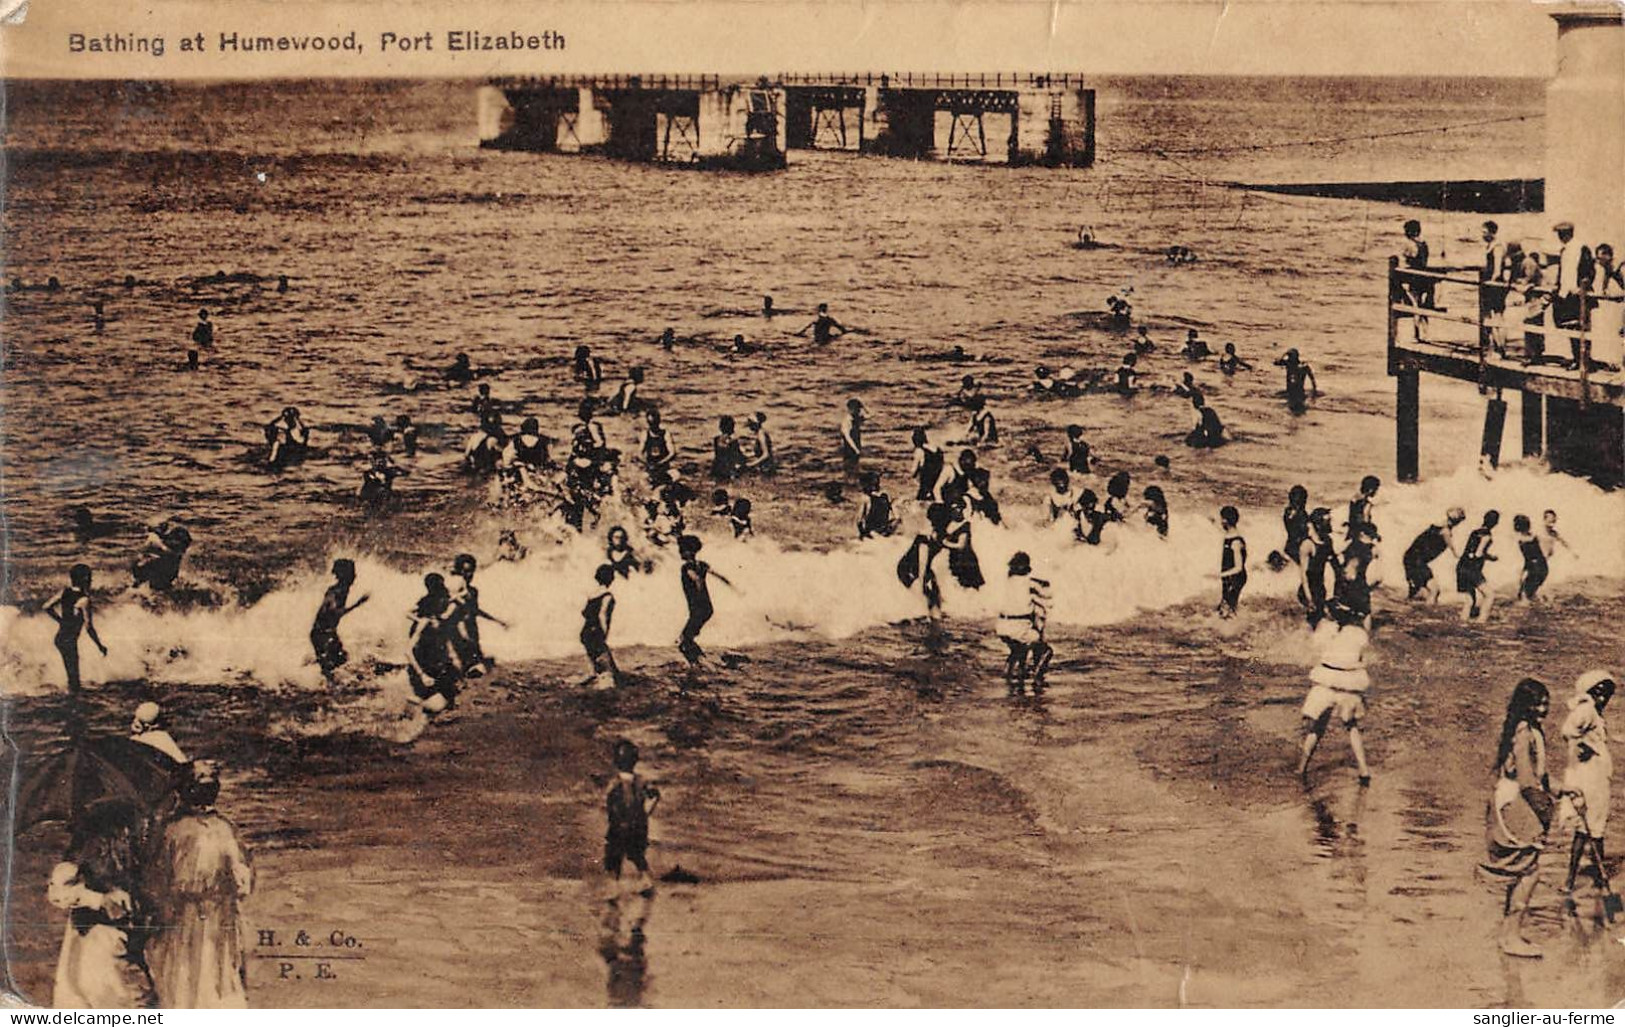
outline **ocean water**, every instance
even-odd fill
[[[1421,485],[1393,483],[1392,384],[1384,372],[1384,268],[1405,217],[1421,216],[1438,260],[1473,261],[1479,216],[1241,191],[1225,183],[1538,177],[1542,84],[1529,81],[1126,79],[1100,82],[1098,166],[1068,170],[988,168],[796,151],[780,175],[695,174],[593,159],[477,150],[473,83],[7,84],[6,275],[64,288],[7,294],[1,434],[8,569],[0,654],[25,750],[46,744],[62,687],[41,605],[77,560],[95,568],[106,661],[85,652],[100,718],[115,729],[139,696],[164,700],[182,743],[226,756],[231,807],[262,856],[258,917],[289,927],[319,904],[375,938],[382,954],[347,990],[322,994],[251,969],[257,1004],[532,1003],[1494,1004],[1527,994],[1601,1001],[1614,982],[1584,947],[1546,976],[1503,967],[1488,940],[1498,899],[1470,883],[1498,707],[1518,674],[1541,670],[1558,689],[1590,663],[1620,662],[1621,497],[1511,461],[1490,481],[1476,470],[1483,400],[1470,385],[1425,383]],[[674,689],[681,595],[670,555],[622,589],[613,642],[643,687],[602,701],[579,697],[578,614],[607,529],[576,540],[541,515],[494,509],[459,467],[471,391],[440,384],[436,370],[466,351],[511,411],[563,436],[578,398],[567,357],[584,343],[616,371],[638,363],[696,479],[718,415],[766,411],[784,470],[737,489],[754,501],[757,537],[742,543],[699,513],[710,562],[730,579],[705,640],[751,661],[697,693]],[[1356,790],[1335,734],[1322,755],[1326,783],[1306,793],[1288,780],[1309,641],[1290,610],[1293,583],[1262,568],[1292,483],[1340,512],[1365,472],[1386,480],[1377,517],[1393,555],[1449,504],[1504,513],[1494,582],[1505,596],[1517,579],[1510,515],[1556,508],[1573,549],[1554,562],[1550,603],[1472,630],[1386,594],[1370,743],[1379,783]],[[855,395],[871,410],[869,459],[903,498],[912,426],[947,444],[966,427],[942,402],[968,372],[991,392],[1004,442],[983,452],[1009,524],[975,536],[991,578],[1020,547],[1055,581],[1056,682],[1043,703],[1005,703],[986,624],[997,597],[949,589],[947,640],[924,638],[923,601],[892,576],[903,541],[855,542],[855,502],[830,502],[840,408]],[[460,714],[403,746],[398,674],[331,695],[307,657],[306,633],[332,557],[355,556],[369,601],[343,628],[358,665],[401,663],[417,580],[463,549],[480,556],[483,604],[513,624],[486,635],[504,673]],[[646,914],[647,951],[601,962],[597,941],[626,931],[587,897],[606,744],[636,736],[668,793],[657,824],[656,869],[679,861],[703,882],[662,891]],[[1169,540],[1127,529],[1094,550],[1040,524],[1045,480],[1072,422],[1084,425],[1101,467],[1165,489],[1174,515]],[[1164,389],[1192,369],[1235,439],[1215,452],[1186,449],[1187,405],[1163,391],[1040,402],[1025,393],[1035,364],[1112,368],[1128,343],[1102,319],[1105,296],[1126,287],[1160,347],[1141,367]],[[396,512],[367,518],[354,503],[371,417],[401,412],[424,430]],[[191,527],[185,603],[127,589],[141,526],[168,516]],[[1213,616],[1223,503],[1240,506],[1255,565],[1243,619],[1223,626]],[[260,425],[292,403],[314,429],[318,457],[276,475],[256,465]],[[1313,363],[1324,395],[1300,416],[1286,412],[1271,360],[1291,346]],[[47,986],[55,920],[15,934],[25,994]],[[1259,368],[1228,378],[1176,355],[1187,326]],[[820,301],[855,331],[824,350],[794,335]],[[190,329],[200,307],[214,314],[217,344],[196,374],[183,370]],[[72,539],[66,511],[83,503],[124,527],[86,545]],[[491,564],[503,527],[532,547],[523,563]],[[1542,239],[1539,214],[1501,217],[1506,238]],[[57,844],[44,832],[27,840],[27,880]],[[606,418],[612,445],[635,451],[632,421]],[[736,331],[766,347],[748,358],[722,352]],[[1174,243],[1196,250],[1197,264],[1170,268],[1161,254]],[[499,914],[482,895],[535,886]],[[1084,252],[1069,245],[1084,224],[1110,247]],[[654,341],[668,324],[689,341],[668,355]],[[425,814],[401,825],[397,800]],[[785,315],[757,315],[767,293]]]

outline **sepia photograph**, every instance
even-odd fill
[[[1625,1003],[1625,842],[1612,818],[1612,700],[1625,659],[1625,25],[1620,4],[1587,0],[1125,0],[442,3],[30,0],[0,21],[0,701],[6,1005],[63,1009],[728,1008],[1581,1009]]]

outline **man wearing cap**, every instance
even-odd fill
[[[161,707],[155,702],[148,701],[140,704],[134,712],[131,727],[131,739],[155,749],[174,759],[178,763],[187,763],[188,759],[169,733],[161,727],[162,715]]]
[[[1564,773],[1559,822],[1573,827],[1574,833],[1570,855],[1566,889],[1572,890],[1582,856],[1592,839],[1596,842],[1595,858],[1601,859],[1611,797],[1612,758],[1608,743],[1608,734],[1603,714],[1616,689],[1613,672],[1597,669],[1581,674],[1576,680],[1569,713],[1563,722],[1561,733],[1567,748],[1568,758]]]
[[[1552,316],[1555,327],[1577,331],[1580,327],[1582,311],[1581,290],[1589,290],[1595,271],[1594,257],[1590,248],[1574,242],[1574,225],[1566,220],[1555,224],[1553,229],[1559,244],[1556,252],[1548,258],[1547,265],[1556,267],[1556,274],[1552,289],[1553,301]],[[1572,368],[1578,369],[1581,356],[1581,346],[1579,338],[1571,338]]]

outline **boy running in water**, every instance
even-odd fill
[[[337,631],[341,619],[368,601],[369,595],[363,595],[352,604],[347,604],[350,589],[354,582],[356,572],[353,560],[341,558],[334,561],[331,571],[335,581],[326,591],[310,632],[310,638],[318,664],[324,676],[331,681],[336,670],[347,662],[348,657]]]
[[[90,595],[92,572],[86,564],[74,564],[69,571],[70,585],[54,600],[45,606],[43,611],[58,624],[54,642],[63,662],[69,695],[77,694],[81,685],[78,648],[80,633],[87,634],[105,658],[108,651],[96,632]]]
[[[1458,556],[1453,532],[1465,519],[1465,513],[1459,506],[1448,509],[1444,523],[1434,523],[1418,535],[1407,549],[1402,560],[1410,599],[1421,598],[1430,605],[1438,600],[1440,591],[1430,569],[1431,563],[1447,551]]]
[[[1495,599],[1485,580],[1484,563],[1498,559],[1492,552],[1493,532],[1499,520],[1499,511],[1491,510],[1484,515],[1482,526],[1470,533],[1457,563],[1457,590],[1468,597],[1461,614],[1463,621],[1486,620]]]
[[[715,613],[708,587],[708,579],[712,577],[726,585],[731,585],[727,578],[712,571],[707,563],[697,558],[703,544],[697,536],[685,535],[678,539],[679,554],[682,558],[681,579],[689,615],[679,636],[679,650],[692,668],[700,666],[705,655],[697,640],[700,632]]]
[[[638,871],[637,887],[640,893],[649,893],[653,887],[647,857],[649,819],[661,798],[658,788],[646,782],[635,770],[639,757],[637,746],[624,738],[615,744],[613,754],[616,776],[606,795],[607,824],[604,863],[605,871],[620,882],[624,862],[629,860]]]
[[[1239,521],[1239,511],[1233,506],[1227,505],[1220,510],[1220,526],[1225,532],[1221,561],[1221,601],[1217,609],[1221,617],[1228,619],[1236,615],[1240,596],[1247,582],[1247,555],[1245,539],[1236,531]]]
[[[478,592],[473,583],[477,565],[473,555],[463,553],[454,559],[453,574],[460,582],[452,596],[455,603],[454,626],[452,640],[465,676],[470,678],[479,677],[496,662],[482,651],[478,621],[483,618],[506,628],[505,622],[480,609]]]
[[[605,563],[595,571],[595,580],[598,588],[585,604],[582,611],[583,623],[579,637],[594,672],[582,684],[603,691],[619,684],[619,673],[607,642],[615,605],[615,599],[611,590],[616,572],[613,566]]]

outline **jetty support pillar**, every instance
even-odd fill
[[[1525,459],[1540,457],[1544,452],[1544,401],[1542,395],[1526,390],[1520,392],[1521,400],[1521,451]]]
[[[1419,480],[1419,427],[1420,407],[1419,386],[1420,376],[1419,371],[1411,367],[1403,367],[1395,374],[1397,386],[1396,409],[1396,475],[1401,482],[1415,482]]]

